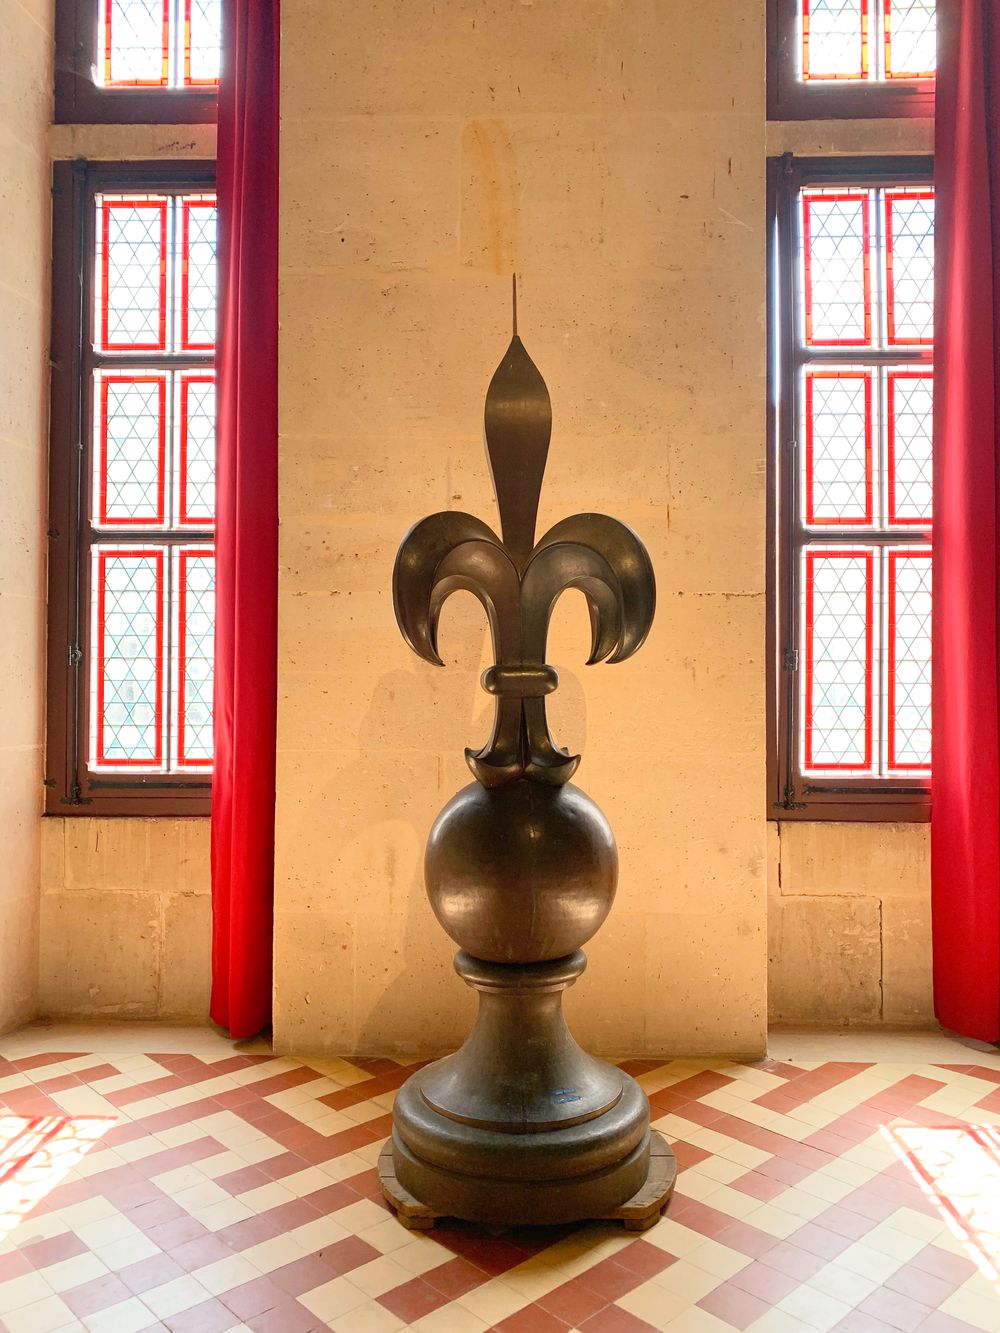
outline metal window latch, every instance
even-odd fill
[[[799,650],[796,648],[787,648],[783,651],[782,658],[782,666],[785,671],[794,672],[798,670],[799,666]]]
[[[79,666],[83,659],[82,649],[78,645],[70,644],[67,650],[67,661],[69,666],[74,667]]]
[[[806,808],[805,803],[795,801],[795,789],[793,783],[788,782],[785,787],[780,808],[787,810],[800,810]]]

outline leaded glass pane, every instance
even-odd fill
[[[216,419],[214,375],[193,372],[180,375],[178,412],[179,430],[177,471],[178,479],[178,523],[203,526],[214,522],[215,508],[215,460],[216,446],[215,433]]]
[[[215,562],[211,548],[186,548],[176,551],[175,599],[176,613],[176,754],[175,761],[178,768],[210,766],[213,754],[213,682],[215,595]]]
[[[167,271],[167,201],[162,197],[112,197],[98,200],[100,223],[98,241],[97,325],[99,345],[104,351],[166,351]]]
[[[874,553],[869,550],[812,550],[805,551],[804,641],[805,645],[803,716],[804,770],[857,771],[872,769],[872,712]]]
[[[873,515],[873,452],[872,373],[864,370],[810,370],[806,372],[804,390],[805,420],[805,519],[808,524],[835,525],[871,523]]]
[[[933,339],[934,287],[934,199],[931,191],[890,191],[885,195],[885,240],[887,275],[887,335],[889,344],[930,344]]]
[[[887,556],[887,768],[891,772],[928,770],[931,762],[931,551],[925,548],[888,551]]]
[[[136,87],[167,86],[169,79],[169,0],[102,0],[100,30],[102,60],[99,69],[103,83],[108,86]]]
[[[217,211],[214,199],[185,199],[181,206],[181,346],[183,350],[210,350],[214,347],[216,332],[216,296],[217,288],[216,255]]]
[[[936,0],[884,0],[885,74],[887,78],[933,77],[936,69]]]
[[[164,617],[164,551],[160,548],[97,548],[93,551],[92,600],[92,642],[91,735],[92,765],[97,766],[161,768],[163,759]]]
[[[869,192],[806,192],[802,197],[802,236],[804,279],[804,309],[805,341],[811,345],[865,345],[871,342],[871,309]]]
[[[933,375],[929,370],[890,370],[886,376],[888,520],[890,524],[930,524],[932,517],[932,453]]]
[[[854,79],[865,77],[868,67],[868,0],[802,0],[801,14],[802,30],[802,59],[803,77],[807,80]]]
[[[218,83],[221,59],[221,0],[185,0],[185,25],[184,82],[188,85],[201,85]]]
[[[98,402],[96,447],[94,451],[96,492],[94,510],[97,522],[102,525],[139,525],[162,524],[165,519],[166,417],[167,396],[165,375],[161,374],[99,375],[96,386]]]

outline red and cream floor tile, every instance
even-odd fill
[[[674,1144],[681,1168],[676,1195],[663,1221],[642,1236],[605,1224],[489,1235],[471,1225],[442,1225],[428,1236],[404,1231],[380,1199],[374,1164],[389,1127],[392,1098],[410,1068],[387,1060],[299,1062],[253,1047],[239,1050],[198,1031],[157,1042],[156,1029],[142,1030],[143,1051],[108,1028],[61,1032],[62,1050],[43,1032],[0,1040],[0,1330],[11,1333],[255,1330],[259,1333],[389,1333],[409,1327],[423,1333],[640,1333],[649,1329],[685,1333],[1000,1333],[1000,1070],[996,1057],[956,1046],[953,1060],[929,1064],[916,1049],[907,1063],[785,1058],[752,1064],[627,1062],[650,1096],[654,1122]]]

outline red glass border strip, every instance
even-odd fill
[[[166,199],[130,198],[124,195],[102,200],[101,263],[101,350],[130,352],[141,351],[166,352],[167,306],[167,225],[168,205]],[[109,335],[110,284],[109,274],[110,230],[111,211],[123,208],[133,209],[142,208],[158,209],[160,213],[160,234],[158,342],[110,342]]]
[[[806,434],[805,466],[806,470],[806,521],[808,525],[841,526],[872,526],[874,510],[873,451],[873,397],[872,374],[870,370],[809,370],[805,374],[805,412]],[[862,380],[865,385],[865,512],[862,516],[824,516],[815,512],[814,505],[814,441],[813,382],[818,379],[849,380]]]
[[[916,548],[910,550],[890,550],[887,554],[887,648],[886,671],[887,683],[886,716],[886,766],[890,772],[930,771],[932,763],[898,763],[896,757],[896,569],[898,560],[932,559],[932,550]]]
[[[216,199],[191,199],[183,198],[181,202],[181,231],[182,241],[181,264],[181,348],[186,351],[210,351],[215,349],[215,340],[207,341],[191,341],[189,334],[190,255],[190,221],[192,209],[218,210]]]
[[[112,62],[113,40],[112,21],[114,0],[105,0],[103,20],[103,40],[105,75],[105,86],[120,88],[154,88],[167,87],[169,83],[169,52],[170,0],[163,0],[162,7],[161,34],[161,74],[160,79],[112,80]]]
[[[870,549],[854,549],[836,550],[806,550],[805,643],[804,711],[803,726],[806,770],[868,772],[872,767],[873,737],[874,593],[874,552]],[[812,752],[813,726],[813,673],[815,662],[814,635],[814,565],[817,559],[862,559],[865,565],[866,600],[865,689],[865,757],[862,763],[829,762],[819,763],[815,761]]]
[[[890,346],[912,346],[919,345],[928,346],[933,344],[933,335],[922,338],[911,338],[901,339],[896,337],[896,326],[892,211],[893,203],[899,199],[918,199],[935,201],[934,189],[917,191],[911,190],[885,190],[884,195],[884,209],[886,272],[886,321],[887,341]]]
[[[812,73],[810,69],[810,0],[801,0],[800,13],[802,40],[802,77],[804,82],[857,81],[868,79],[869,70],[869,15],[868,0],[860,0],[859,10],[860,40],[860,67],[858,72]]]
[[[188,429],[189,425],[188,410],[189,386],[193,383],[215,384],[216,378],[213,372],[204,373],[183,373],[180,377],[178,487],[178,524],[188,526],[214,524],[215,518],[214,513],[192,514],[188,506]]]
[[[932,516],[920,516],[900,517],[896,511],[896,495],[895,386],[896,381],[902,379],[925,379],[933,383],[934,375],[931,369],[910,370],[891,367],[886,372],[886,487],[887,493],[886,508],[888,524],[895,526],[912,526],[930,529],[932,525]]]
[[[100,380],[100,434],[98,498],[98,524],[118,527],[163,525],[165,518],[166,464],[166,378],[163,374],[105,375]],[[158,385],[157,511],[154,517],[109,517],[107,505],[108,385],[113,384],[134,384],[153,383]]]
[[[178,610],[177,633],[177,769],[205,768],[212,769],[214,758],[195,758],[186,756],[185,723],[187,703],[186,691],[187,570],[189,561],[199,559],[211,562],[214,568],[215,554],[213,548],[184,548],[178,552],[178,588],[177,592]]]
[[[800,195],[802,228],[803,286],[805,329],[805,341],[808,346],[871,346],[872,337],[871,231],[870,224],[871,190],[820,192],[804,190]],[[863,266],[864,338],[815,338],[813,334],[811,232],[810,206],[814,200],[829,202],[859,202],[862,207],[862,260]]]
[[[892,59],[892,25],[891,12],[892,0],[883,0],[883,36],[884,58],[884,75],[886,80],[893,80],[936,79],[936,73],[934,69],[921,71],[903,70],[897,72],[893,70]]]
[[[100,765],[119,767],[160,767],[163,761],[164,595],[164,552],[162,548],[129,549],[112,548],[98,551],[97,598],[96,706],[96,762]],[[155,753],[151,756],[131,758],[107,758],[104,748],[106,567],[110,559],[135,559],[154,562],[156,570],[156,677],[155,720],[156,740]]]

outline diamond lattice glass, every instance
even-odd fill
[[[871,343],[871,314],[870,201],[868,191],[853,192],[807,192],[803,194],[801,219],[804,267],[804,322],[806,343],[815,346],[857,346]]]
[[[803,76],[806,80],[857,79],[865,77],[868,69],[868,0],[802,0],[801,7]]]
[[[105,374],[98,378],[97,442],[94,452],[96,493],[94,507],[97,523],[103,526],[161,525],[165,518],[166,417],[167,405],[166,378],[162,373],[131,374]]]
[[[872,768],[872,689],[873,655],[874,556],[870,550],[807,550],[805,557],[804,637],[805,649],[803,738],[805,770],[864,771]]]
[[[885,197],[885,243],[887,274],[886,316],[889,345],[898,345],[911,343],[929,345],[933,340],[934,286],[934,199],[932,191],[889,191]]]
[[[932,518],[932,443],[933,375],[930,370],[893,370],[886,373],[887,464],[888,523],[928,526]]]
[[[98,39],[99,47],[95,76],[98,83],[115,88],[176,88],[217,85],[220,71],[222,0],[89,0],[99,7]]]
[[[164,612],[164,550],[156,548],[125,549],[113,547],[94,550],[92,583],[93,641],[91,704],[92,757],[94,766],[161,768],[163,760]]]
[[[806,522],[812,525],[871,524],[873,515],[873,385],[871,372],[866,370],[808,370],[805,379],[805,464]]]
[[[936,0],[884,0],[884,44],[885,78],[893,79],[933,77],[936,69]]]
[[[931,748],[931,551],[927,548],[890,551],[887,555],[887,658],[886,662],[887,738],[886,766],[889,772],[917,772],[930,769]]]
[[[214,628],[215,604],[214,552],[209,548],[189,548],[176,551],[176,671],[176,765],[179,769],[210,767],[212,760]]]

